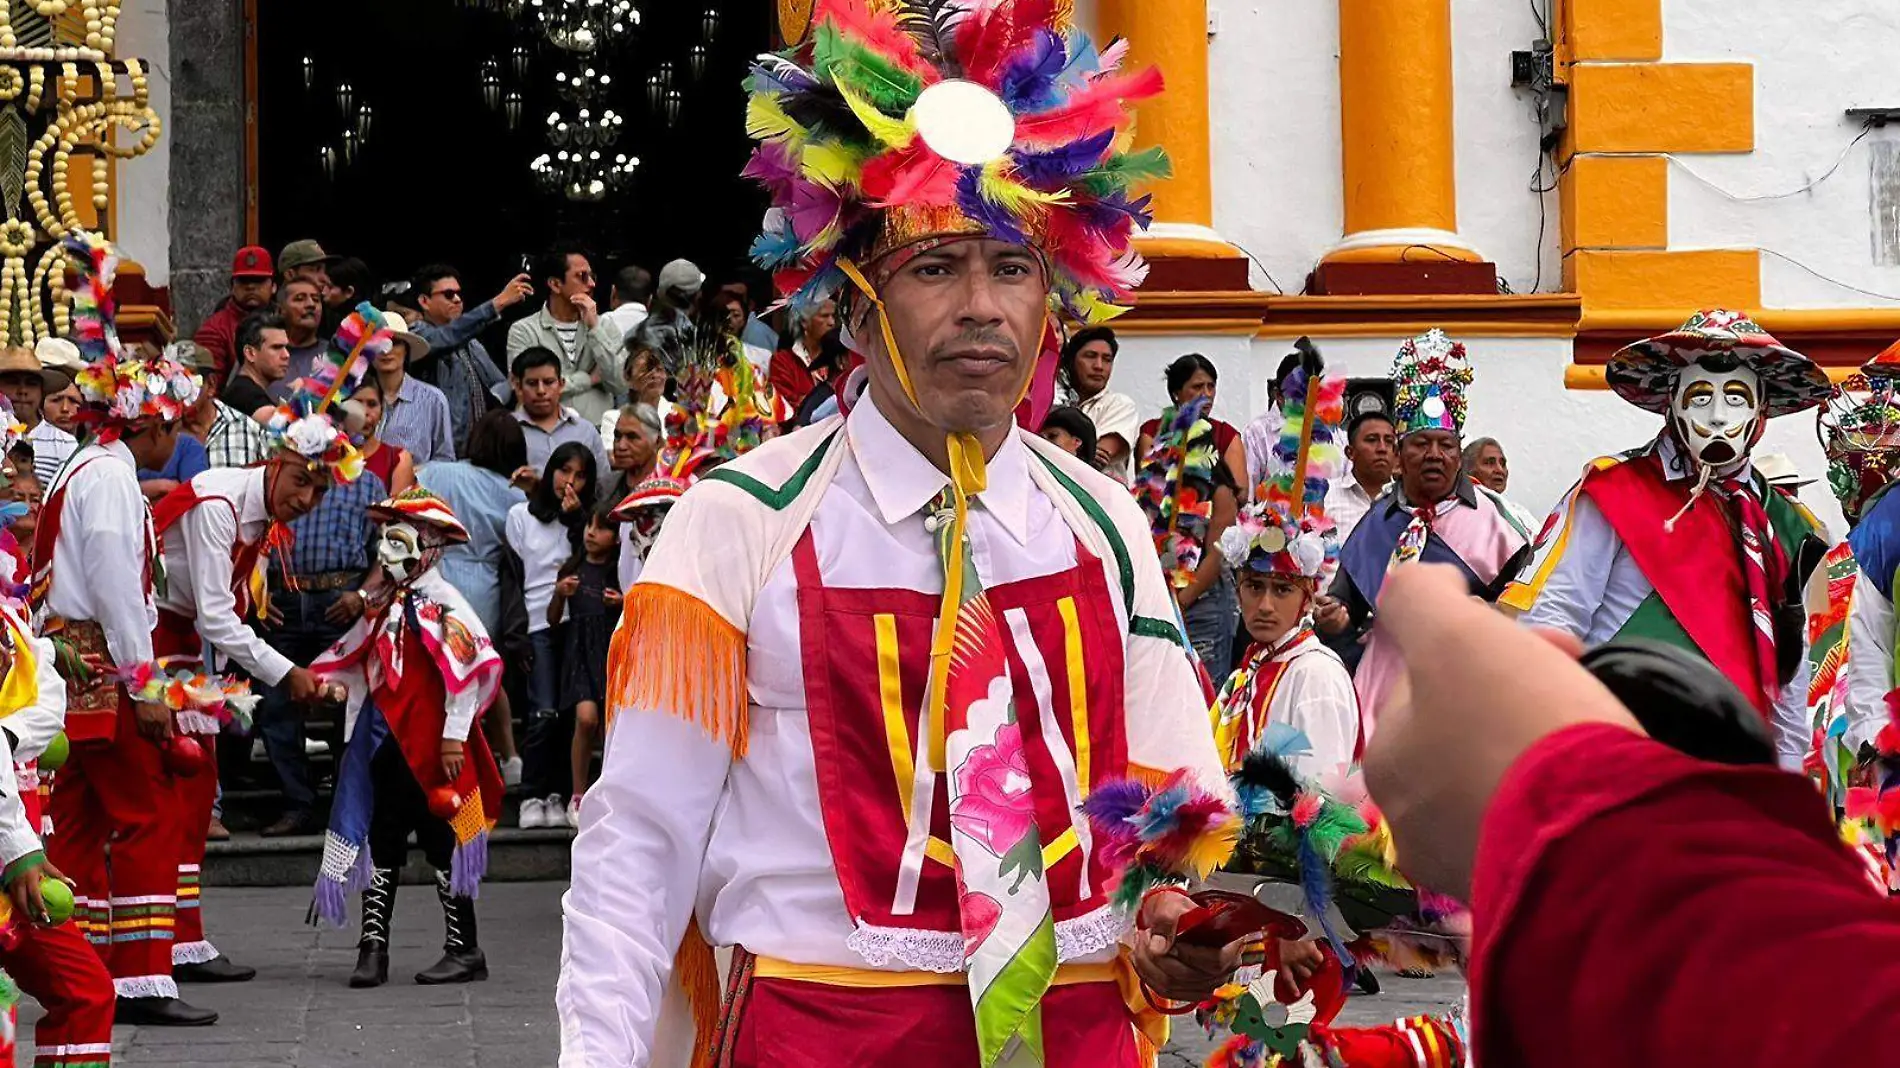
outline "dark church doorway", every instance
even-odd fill
[[[751,57],[771,47],[775,14],[770,0],[634,0],[641,22],[625,43],[583,58],[553,45],[535,19],[532,0],[268,0],[255,5],[258,224],[260,241],[274,252],[293,239],[315,238],[331,253],[364,259],[379,281],[401,280],[427,261],[458,265],[477,300],[492,294],[531,257],[558,240],[577,240],[591,249],[602,281],[630,261],[655,269],[674,257],[692,258],[716,279],[735,276],[764,209],[764,198],[737,177],[747,156],[742,82]],[[550,111],[572,119],[584,105],[596,116],[610,107],[623,120],[619,140],[603,154],[625,153],[642,161],[629,187],[597,202],[579,202],[540,187],[529,164],[549,148],[546,127]],[[591,68],[610,77],[605,91],[585,105],[559,95],[556,78]],[[582,0],[541,0],[550,9]]]

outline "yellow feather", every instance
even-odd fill
[[[780,140],[795,149],[803,145],[809,134],[783,110],[775,93],[757,93],[750,97],[747,108],[747,134],[755,140]]]
[[[889,148],[900,149],[909,146],[916,136],[916,127],[910,113],[901,120],[891,118],[843,86],[837,86],[837,90],[855,115],[873,137]]]
[[[801,170],[806,178],[835,188],[847,185],[855,185],[865,163],[861,155],[849,147],[836,142],[813,142],[805,145],[801,153]]]
[[[1219,824],[1209,828],[1207,832],[1197,838],[1190,847],[1187,858],[1188,865],[1198,877],[1204,878],[1212,871],[1228,861],[1235,851],[1242,823],[1238,817],[1230,814]]]
[[[1045,206],[1063,203],[1070,199],[1068,191],[1063,190],[1052,193],[1041,192],[1015,181],[1004,174],[1005,161],[997,160],[985,165],[979,178],[979,193],[984,199],[1001,207],[1015,215],[1024,216]]]

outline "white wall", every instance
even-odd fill
[[[149,284],[160,287],[169,283],[169,218],[170,134],[163,133],[151,151],[137,159],[117,162],[117,232],[113,235],[124,255],[145,267]],[[165,0],[124,0],[116,38],[115,53],[120,59],[137,58],[145,61],[149,69],[150,102],[167,131],[170,125],[171,70]],[[121,132],[116,143],[124,147],[133,143],[132,135]]]
[[[1889,0],[1830,0],[1826,3],[1737,5],[1733,0],[1664,0],[1664,58],[1673,61],[1749,61],[1755,65],[1756,151],[1746,154],[1683,157],[1685,165],[1736,195],[1753,196],[1793,191],[1822,176],[1859,130],[1843,113],[1854,106],[1900,106],[1900,82],[1893,77],[1893,57],[1900,52],[1900,6]],[[1875,140],[1900,138],[1900,129],[1877,131],[1855,147],[1831,178],[1799,196],[1753,203],[1734,202],[1673,165],[1670,177],[1670,242],[1672,247],[1754,246],[1779,252],[1838,280],[1893,297],[1886,301],[1827,282],[1777,256],[1763,255],[1764,303],[1770,307],[1872,306],[1900,302],[1900,268],[1873,264],[1870,210],[1870,146]]]
[[[1592,459],[1640,446],[1656,436],[1662,419],[1624,402],[1612,392],[1565,390],[1562,377],[1572,351],[1567,338],[1472,338],[1464,339],[1475,370],[1469,397],[1467,438],[1496,437],[1513,464],[1509,496],[1535,513],[1552,508]],[[1166,403],[1162,369],[1179,354],[1198,351],[1213,360],[1221,373],[1215,415],[1240,427],[1265,409],[1267,380],[1292,345],[1286,340],[1237,337],[1124,336],[1112,386],[1134,398],[1145,419],[1157,416]],[[1825,459],[1815,438],[1812,412],[1780,419],[1771,424],[1758,451],[1786,452],[1805,476],[1819,480],[1801,492],[1802,500],[1839,536],[1846,528],[1825,482]],[[1355,377],[1384,377],[1403,338],[1319,339],[1329,372]]]
[[[1253,254],[1283,291],[1298,293],[1319,257],[1342,238],[1344,223],[1338,71],[1338,0],[1210,1],[1210,14],[1218,17],[1220,32],[1210,41],[1211,118],[1214,162],[1215,229]],[[1509,87],[1510,50],[1526,49],[1539,32],[1528,3],[1500,4],[1490,0],[1452,0],[1459,231],[1499,267],[1500,274],[1519,292],[1530,292],[1542,257],[1542,289],[1559,287],[1556,193],[1549,193],[1541,253],[1538,240],[1538,196],[1530,190],[1539,134],[1528,97]],[[1274,288],[1257,266],[1253,282],[1258,289]]]

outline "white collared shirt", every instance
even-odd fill
[[[1350,474],[1345,478],[1335,482],[1327,494],[1325,505],[1326,513],[1335,522],[1339,543],[1343,546],[1358,524],[1370,510],[1378,495],[1369,493]]]
[[[1283,722],[1303,732],[1311,745],[1310,752],[1293,760],[1294,770],[1309,782],[1319,783],[1323,775],[1344,769],[1351,764],[1358,737],[1360,718],[1353,682],[1339,656],[1310,633],[1300,642],[1280,651],[1270,662],[1287,664],[1275,688],[1268,710],[1268,722]]]
[[[146,568],[151,518],[138,484],[134,456],[121,440],[105,445],[94,443],[76,452],[46,495],[48,500],[62,487],[70,487],[64,498],[60,532],[54,548],[52,582],[44,612],[67,620],[97,622],[102,628],[113,663],[124,669],[153,660],[151,637],[158,621]]]
[[[822,817],[808,717],[796,581],[789,559],[774,568],[756,598],[746,639],[751,723],[747,756],[735,762],[728,745],[678,717],[619,711],[600,778],[587,793],[565,909],[565,952],[557,998],[563,1033],[563,1066],[648,1065],[664,986],[688,913],[695,912],[712,945],[743,945],[754,953],[810,964],[866,968],[867,961],[846,945],[856,926],[846,909]],[[895,589],[941,595],[944,567],[922,512],[949,480],[897,432],[866,394],[846,422],[848,450],[809,527],[824,583],[829,587]],[[1052,501],[1030,480],[1030,449],[1013,433],[988,463],[988,488],[975,496],[968,526],[976,571],[986,588],[1065,571],[1076,565],[1075,537]],[[894,959],[884,969],[910,970]]]
[[[211,468],[190,480],[200,497],[222,498],[231,502],[229,509],[217,501],[207,501],[183,513],[164,536],[162,548],[167,580],[166,591],[157,603],[167,610],[195,621],[196,630],[218,653],[232,659],[264,684],[277,685],[295,665],[289,658],[269,646],[248,621],[239,617],[234,589],[234,547],[239,543],[253,543],[263,537],[270,524],[265,468]]]

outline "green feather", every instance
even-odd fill
[[[923,86],[917,77],[868,49],[845,38],[835,27],[828,23],[820,26],[816,37],[813,70],[840,89],[853,92],[882,112],[900,114],[907,112],[921,94]]]
[[[1334,864],[1334,871],[1343,882],[1366,884],[1394,890],[1407,890],[1413,888],[1402,874],[1386,865],[1376,846],[1354,846],[1343,850]]]
[[[1156,146],[1134,153],[1117,153],[1080,177],[1079,184],[1093,195],[1104,196],[1172,177],[1172,165],[1164,149]]]
[[[1368,830],[1366,823],[1352,807],[1328,800],[1322,804],[1318,817],[1307,830],[1307,837],[1318,853],[1330,863],[1337,858],[1345,841]]]

